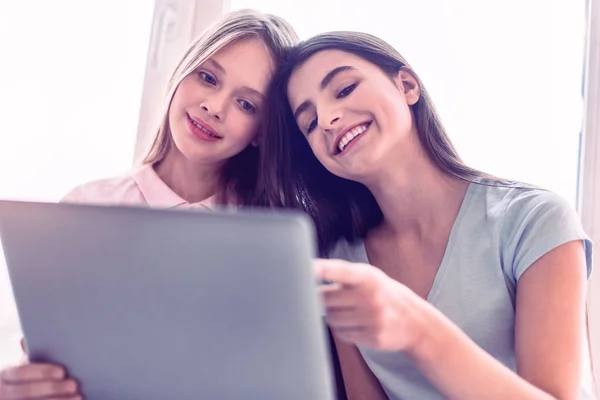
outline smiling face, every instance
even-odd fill
[[[398,158],[411,153],[411,148],[419,144],[413,115],[410,107],[418,101],[420,93],[418,83],[411,73],[401,68],[396,76],[390,77],[376,65],[351,53],[338,50],[323,50],[311,56],[293,72],[288,84],[288,99],[298,125],[318,160],[332,173],[345,178],[364,182],[392,163],[398,163]]]
[[[206,164],[220,164],[244,150],[254,139],[263,113],[264,103],[264,95],[274,70],[273,58],[264,42],[255,36],[231,43],[216,53],[181,81],[173,97],[168,114],[170,131],[175,145],[170,152],[191,162]],[[170,153],[167,157],[175,156]]]

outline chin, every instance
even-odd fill
[[[197,164],[203,164],[212,163],[216,162],[215,155],[211,154],[207,154],[203,152],[194,152],[188,150],[181,153],[183,157],[187,162]]]

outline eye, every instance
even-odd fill
[[[310,123],[307,129],[306,134],[309,134],[316,128],[318,120],[315,117]]]
[[[337,99],[346,97],[350,94],[351,94],[353,90],[357,87],[358,83],[354,83],[354,84],[348,86],[341,90],[336,97]]]
[[[211,85],[216,85],[217,83],[216,79],[211,75],[205,72],[201,71],[198,73],[202,80]]]
[[[245,100],[239,100],[238,102],[244,111],[251,113],[255,113],[256,111],[256,109],[254,105],[249,102]]]

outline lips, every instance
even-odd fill
[[[373,121],[364,121],[350,126],[344,130],[336,137],[332,151],[333,154],[336,155],[343,153],[353,141],[363,134],[367,131],[372,122]]]
[[[187,114],[187,119],[188,125],[192,134],[198,138],[205,141],[217,141],[222,139],[223,137],[217,134],[215,129],[209,124],[205,121],[200,118],[189,116],[191,115]]]

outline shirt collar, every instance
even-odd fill
[[[132,177],[146,201],[150,207],[167,208],[181,207],[186,208],[205,208],[212,209],[215,205],[215,195],[197,203],[189,203],[173,191],[158,175],[151,164],[144,164],[132,171]]]

